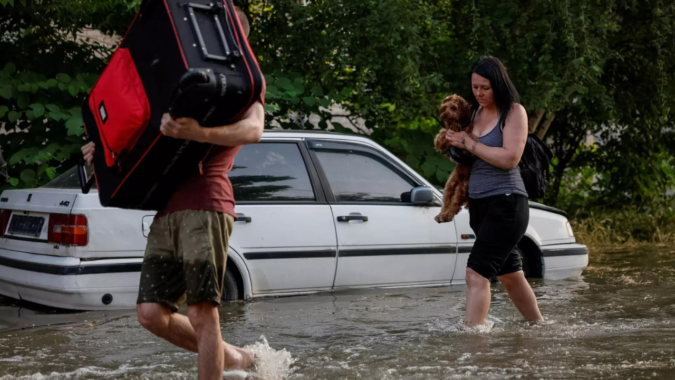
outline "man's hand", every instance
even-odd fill
[[[82,146],[81,150],[84,158],[88,165],[92,166],[93,155],[94,157],[95,146],[94,142],[89,142],[89,143],[83,146]]]
[[[204,132],[205,128],[199,125],[197,121],[191,118],[180,118],[174,121],[168,113],[167,113],[163,115],[160,130],[163,135],[180,139],[191,140],[199,142],[204,142],[205,133]]]

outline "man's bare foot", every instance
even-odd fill
[[[244,370],[248,368],[253,364],[254,356],[253,352],[247,349],[240,348],[224,342],[224,369],[239,369]]]

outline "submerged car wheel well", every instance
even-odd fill
[[[533,240],[526,236],[525,235],[517,245],[523,255],[523,267],[526,277],[533,278],[543,278],[543,255],[541,250],[537,244]]]
[[[234,276],[235,281],[237,285],[238,292],[237,296],[237,300],[244,300],[244,288],[243,279],[238,267],[232,259],[228,258],[227,261],[227,268],[231,270],[231,272]]]

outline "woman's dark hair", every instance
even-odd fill
[[[513,103],[518,103],[520,100],[519,95],[515,87],[509,77],[505,67],[500,60],[494,57],[488,56],[479,58],[472,66],[470,76],[475,73],[489,80],[494,94],[494,100],[499,111],[501,124],[504,124]],[[477,110],[479,105],[472,91],[469,100],[469,102],[473,110]]]

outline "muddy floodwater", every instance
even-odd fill
[[[675,379],[675,248],[641,248],[591,253],[591,264],[582,277],[560,281],[535,281],[533,285],[547,324],[531,327],[522,320],[501,286],[494,287],[489,329],[467,330],[461,324],[464,307],[464,287],[361,290],[227,304],[220,309],[223,335],[228,342],[239,345],[252,345],[261,359],[257,374],[248,374],[248,378],[345,379]],[[140,326],[133,312],[103,312],[69,313],[21,306],[8,299],[0,299],[0,379],[196,379],[196,355],[182,351],[154,337]],[[243,378],[243,373],[226,373],[225,378]]]

